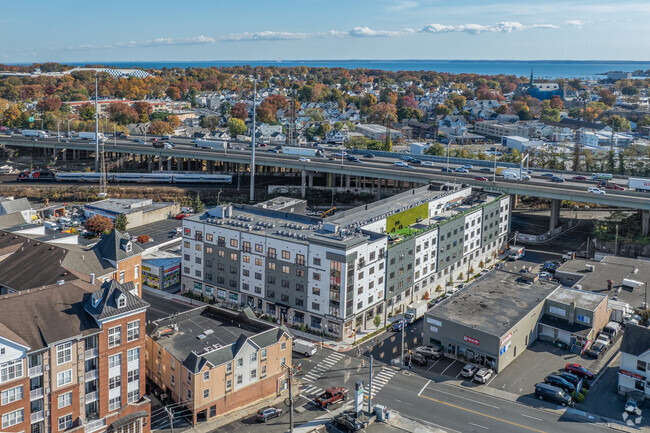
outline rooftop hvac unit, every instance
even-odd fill
[[[590,272],[594,272],[595,268],[595,266],[590,264],[586,264],[585,267],[585,271]]]

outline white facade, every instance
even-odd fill
[[[618,377],[618,385],[620,393],[638,392],[644,394],[646,399],[650,399],[650,378],[648,375],[650,368],[650,347],[645,352],[637,356],[625,352],[621,352],[619,376]]]

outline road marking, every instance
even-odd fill
[[[456,361],[455,359],[449,366],[442,371],[443,372],[439,374],[443,375],[444,375],[444,374]]]
[[[496,378],[497,374],[495,374],[486,385],[487,386],[489,386],[492,381]]]
[[[442,357],[440,358],[431,365],[427,370],[428,371],[429,371],[438,363],[444,358]]]
[[[419,397],[420,395],[420,394],[424,391],[426,387],[430,384],[431,380],[429,380],[422,388],[418,394]]]
[[[402,401],[397,399],[395,399],[396,402],[401,403],[402,403]]]
[[[525,414],[521,414],[522,416],[536,420],[542,422],[543,420],[539,418],[535,417]]]
[[[451,407],[467,412],[482,416],[491,419],[498,421],[524,429],[532,431],[539,433],[547,433],[547,432],[510,421],[469,409],[460,406],[445,402],[426,396],[420,396],[420,397]]]
[[[446,392],[435,389],[434,392],[436,392],[448,395],[454,397],[462,399],[473,402],[474,403],[483,405],[497,409],[500,409],[500,407],[486,403],[475,400],[473,400],[469,398]]]
[[[470,422],[468,422],[468,424],[481,428],[488,430],[490,429],[488,427],[477,424]]]

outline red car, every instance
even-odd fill
[[[348,390],[343,387],[333,387],[327,389],[324,393],[317,397],[314,401],[320,406],[327,409],[330,405],[338,402],[347,400],[348,394]]]
[[[480,181],[488,181],[488,179],[486,177],[478,176],[473,180]]]
[[[584,379],[592,380],[595,376],[595,374],[581,365],[573,363],[568,363],[565,367],[566,371]]]
[[[191,216],[191,214],[184,213],[180,213],[176,215],[176,219],[181,220],[184,218]]]
[[[574,180],[582,180],[580,181],[588,180],[587,177],[583,176],[575,176],[571,178]]]

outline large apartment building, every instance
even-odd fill
[[[188,409],[194,424],[220,416],[261,400],[276,396],[287,389],[287,368],[292,366],[292,338],[287,328],[256,319],[251,310],[237,312],[209,305],[147,324],[146,342],[147,362],[146,376],[173,400]]]
[[[113,279],[100,287],[78,280],[0,296],[0,394],[1,432],[53,433],[58,432],[101,433],[109,430],[116,433],[149,433],[150,402],[145,396],[144,362],[145,358],[145,312],[148,304],[132,294],[133,283],[121,285]]]
[[[502,246],[509,226],[509,198],[465,187],[449,185],[442,188],[433,185],[419,188],[323,219],[244,205],[224,205],[185,219],[183,225],[182,290],[213,297],[221,303],[245,305],[293,325],[304,325],[337,338],[344,338],[367,326],[375,315],[383,316],[435,290],[437,286],[488,259]]]

